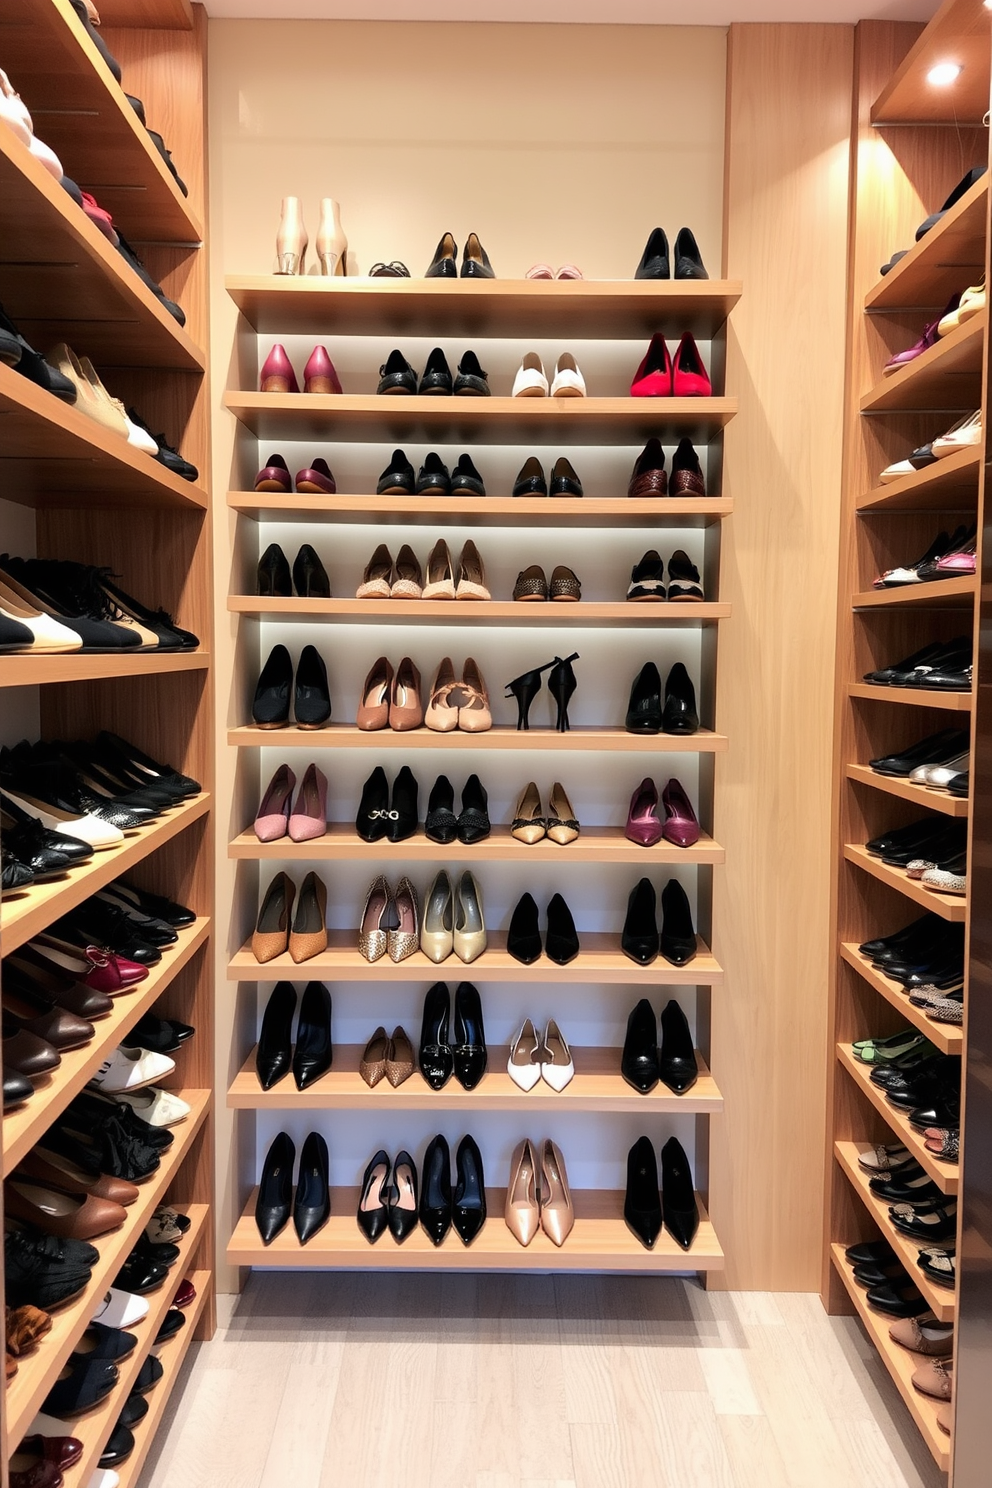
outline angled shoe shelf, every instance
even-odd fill
[[[158,675],[205,670],[209,665],[209,657],[204,651],[164,652],[149,651],[121,658],[110,655],[61,653],[35,658],[29,653],[0,656],[0,688],[62,684],[72,682],[87,682],[105,679]]]
[[[564,629],[600,624],[669,628],[710,624],[730,617],[729,603],[660,604],[581,602],[573,604],[526,604],[517,602],[419,601],[336,599],[264,598],[248,595],[231,595],[227,607],[233,613],[280,619],[318,619],[343,622],[409,625],[418,622],[434,626],[439,622],[473,626],[518,624],[555,626]]]
[[[103,0],[100,10],[102,26],[106,28],[129,27],[137,29],[165,29],[190,30],[194,27],[191,0]]]
[[[532,751],[573,752],[615,750],[620,752],[704,754],[724,752],[729,747],[726,737],[702,728],[693,735],[633,735],[620,728],[574,727],[563,735],[549,729],[532,729],[523,731],[497,726],[481,735],[461,732],[438,733],[426,728],[405,732],[386,730],[367,732],[348,724],[331,725],[318,731],[299,730],[294,724],[278,730],[266,730],[251,726],[238,727],[228,732],[228,742],[236,747],[276,746],[305,749],[354,748],[390,751],[408,749],[427,749],[479,751],[495,749]]]
[[[906,779],[879,774],[866,765],[848,764],[845,772],[848,779],[911,802],[920,809],[936,811],[952,817],[965,818],[969,815],[969,802],[967,798],[955,797],[945,790],[939,790],[916,784]]]
[[[846,860],[909,898],[922,907],[953,923],[963,923],[967,917],[967,906],[965,896],[945,894],[927,889],[920,881],[909,878],[904,869],[887,865],[869,853],[863,846],[848,844],[843,849]]]
[[[910,1124],[908,1116],[887,1101],[883,1091],[870,1080],[870,1067],[863,1064],[855,1058],[849,1046],[839,1045],[836,1051],[837,1060],[842,1068],[887,1124],[894,1139],[906,1147],[944,1194],[953,1196],[959,1193],[959,1173],[958,1164],[944,1161],[926,1148],[922,1135]]]
[[[913,411],[955,412],[973,410],[982,400],[981,378],[983,353],[988,320],[986,311],[961,325],[904,367],[884,378],[862,397],[860,405],[862,414]]]
[[[967,190],[961,198],[923,238],[916,242],[888,274],[880,278],[865,298],[864,309],[875,314],[918,308],[941,312],[952,295],[964,288],[964,279],[970,275],[972,283],[977,283],[985,270],[985,237],[988,208],[988,178],[986,174]]]
[[[840,949],[841,958],[888,1003],[900,1013],[904,1019],[923,1033],[942,1053],[958,1055],[962,1054],[963,1034],[961,1026],[939,1023],[927,1017],[924,1009],[911,1004],[908,994],[901,983],[885,976],[873,967],[871,961],[860,953],[856,944],[842,943]]]
[[[979,473],[982,463],[982,451],[975,446],[961,450],[895,482],[874,487],[857,501],[857,511],[864,516],[901,512],[932,511],[936,513],[973,511],[977,497]]]
[[[947,580],[941,580],[889,589],[866,591],[853,595],[852,604],[853,609],[932,608],[955,608],[964,610],[970,615],[974,608],[978,578],[966,576]]]
[[[972,711],[974,697],[973,692],[952,692],[944,690],[908,687],[882,686],[860,682],[849,684],[847,690],[849,698],[874,702],[905,705],[958,713]]]
[[[659,526],[687,528],[710,527],[733,513],[732,498],[711,497],[692,499],[660,498],[656,501],[632,501],[622,495],[614,498],[548,499],[489,496],[464,505],[456,498],[357,495],[306,496],[230,491],[227,498],[228,506],[246,517],[265,522],[293,519],[357,523],[410,522],[449,526],[513,526],[536,517],[540,526],[602,527],[605,518],[611,527],[620,524],[655,532]]]

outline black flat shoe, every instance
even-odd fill
[[[364,1173],[357,1214],[358,1225],[370,1244],[375,1244],[389,1227],[389,1210],[388,1201],[390,1182],[390,1160],[385,1150],[380,1149],[369,1162]]]
[[[453,1065],[455,1077],[466,1091],[471,1091],[479,1085],[486,1071],[488,1059],[481,1000],[475,984],[464,982],[458,985],[455,995],[452,1047]]]
[[[133,1387],[133,1393],[140,1394],[147,1394],[159,1384],[164,1374],[163,1366],[154,1354],[149,1354],[144,1361],[136,1381]]]
[[[295,717],[298,728],[310,730],[323,727],[331,718],[331,705],[325,664],[315,647],[308,644],[301,653],[296,673],[294,704]]]
[[[550,497],[561,498],[582,498],[584,493],[582,482],[568,459],[562,456],[556,460],[551,473],[548,492]]]
[[[383,839],[389,831],[389,791],[387,778],[384,769],[377,765],[365,783],[356,818],[356,832],[363,841],[373,843]]]
[[[437,452],[429,452],[417,476],[415,492],[419,495],[450,495],[450,477],[447,469]]]
[[[429,840],[442,845],[448,845],[456,840],[458,833],[458,819],[453,811],[454,799],[453,787],[447,777],[442,774],[437,779],[430,793],[425,824],[425,834]]]
[[[423,1163],[419,1217],[422,1228],[435,1246],[439,1246],[443,1241],[450,1227],[452,1218],[452,1195],[450,1175],[450,1152],[446,1139],[440,1133],[429,1143]]]
[[[667,1230],[684,1250],[689,1250],[698,1228],[699,1217],[690,1165],[686,1154],[680,1142],[672,1136],[661,1150],[662,1170],[661,1185],[664,1223]]]
[[[293,1216],[295,1229],[301,1245],[305,1245],[326,1223],[331,1213],[328,1168],[328,1152],[326,1142],[320,1134],[312,1132],[307,1136],[302,1149]]]
[[[112,1469],[124,1462],[133,1452],[135,1444],[135,1439],[131,1431],[127,1427],[117,1424],[106,1443],[98,1461],[98,1466],[102,1469]]]
[[[685,280],[705,280],[709,277],[705,268],[694,236],[689,228],[681,228],[676,238],[674,248],[674,278]]]
[[[440,347],[436,347],[431,352],[420,380],[418,391],[420,395],[451,395],[453,384],[452,374],[443,351]]]
[[[666,680],[662,724],[663,731],[667,734],[695,734],[699,728],[699,723],[694,686],[683,663],[676,663],[671,669]]]
[[[663,1083],[676,1094],[682,1094],[694,1085],[698,1077],[698,1068],[689,1025],[681,1006],[673,998],[661,1013],[662,1041],[659,1058],[660,1077]]]
[[[652,1143],[646,1136],[641,1136],[630,1149],[627,1161],[627,1180],[624,1205],[624,1218],[628,1227],[645,1248],[652,1249],[662,1228],[662,1211],[657,1164]]]
[[[451,473],[451,495],[456,496],[486,496],[486,491],[484,481],[467,453],[463,453]]]
[[[657,666],[651,661],[643,666],[632,684],[625,722],[625,731],[637,734],[657,734],[661,732],[662,720],[661,681]]]
[[[677,880],[671,878],[662,893],[662,905],[663,917],[660,941],[660,950],[663,957],[673,965],[682,966],[691,961],[697,953],[697,941],[692,922],[691,910],[685,890]]]
[[[159,1346],[173,1337],[186,1325],[186,1316],[179,1308],[172,1308],[166,1313],[153,1342],[153,1347]]]
[[[394,782],[387,824],[389,841],[395,844],[403,841],[416,834],[418,824],[418,802],[419,790],[418,783],[409,766],[403,765]]]
[[[156,1290],[165,1282],[168,1276],[168,1267],[164,1264],[146,1259],[141,1256],[131,1256],[114,1278],[113,1285],[119,1289],[143,1296]]]
[[[294,561],[292,573],[293,581],[298,596],[302,598],[320,598],[327,599],[331,597],[330,581],[325,568],[314,548],[309,544],[302,544]]]
[[[290,1070],[292,1058],[292,1023],[297,1001],[296,989],[287,980],[276,983],[266,1005],[256,1050],[256,1070],[263,1092],[273,1088]]]
[[[650,234],[634,276],[635,280],[666,280],[671,278],[671,268],[669,246],[666,233],[662,228],[656,228]]]
[[[332,1011],[331,994],[322,982],[312,981],[307,984],[301,1001],[295,1049],[292,1060],[292,1067],[297,1089],[303,1091],[319,1079],[332,1067],[333,1051],[331,1032],[331,1017]]]
[[[560,893],[555,893],[549,902],[547,913],[547,932],[545,940],[545,951],[549,959],[559,965],[563,966],[571,962],[579,953],[579,940],[571,912]]]
[[[84,1355],[71,1355],[40,1408],[48,1414],[63,1418],[76,1416],[92,1409],[112,1391],[119,1377],[118,1369],[113,1362]]]
[[[454,396],[464,396],[487,397],[491,395],[487,372],[483,370],[475,352],[467,349],[459,363],[453,388]]]
[[[542,949],[537,905],[530,892],[525,892],[518,901],[513,911],[507,936],[506,950],[513,958],[525,965],[530,965],[540,957]]]
[[[481,278],[492,279],[496,277],[487,254],[475,232],[469,234],[462,252],[461,278]]]
[[[441,1090],[453,1073],[454,1061],[449,1034],[450,1000],[447,985],[438,981],[429,989],[425,997],[418,1059],[420,1071],[430,1087],[435,1090]]]
[[[875,1264],[881,1266],[887,1265],[897,1260],[896,1253],[890,1244],[884,1241],[858,1243],[845,1249],[845,1259],[853,1266],[860,1265]]]
[[[293,679],[293,666],[290,654],[284,645],[279,644],[272,649],[259,676],[252,706],[252,717],[258,727],[268,729],[287,725],[289,717],[290,695]]]
[[[138,1392],[133,1391],[126,1400],[118,1417],[117,1425],[129,1429],[138,1423],[147,1415],[149,1407],[147,1403]]]
[[[633,961],[642,966],[651,964],[657,957],[659,950],[659,938],[656,913],[657,902],[654,887],[647,878],[641,878],[630,893],[623,931],[621,937],[621,949]]]
[[[402,450],[395,450],[389,465],[380,477],[377,486],[377,494],[414,495],[416,475],[415,469]]]
[[[412,366],[397,348],[390,353],[387,360],[380,368],[380,380],[377,387],[377,393],[381,395],[416,395],[418,384],[417,374]]]
[[[393,1165],[392,1178],[388,1198],[388,1223],[390,1232],[397,1243],[402,1244],[417,1227],[419,1218],[418,1180],[415,1164],[410,1154],[403,1150],[398,1153]]]
[[[460,1142],[456,1152],[456,1184],[452,1204],[452,1224],[463,1243],[467,1246],[476,1238],[485,1224],[487,1213],[483,1164],[480,1150],[471,1135],[466,1135]]]
[[[446,232],[439,242],[432,261],[425,273],[425,278],[443,277],[448,278],[456,278],[458,274],[457,263],[457,247],[452,233]]]
[[[889,1283],[868,1288],[866,1295],[866,1301],[873,1310],[897,1319],[919,1317],[930,1310],[929,1305],[908,1278],[902,1285]]]
[[[512,497],[538,496],[548,497],[548,485],[541,462],[534,456],[530,456],[521,468],[513,485],[512,492]]]
[[[280,545],[272,542],[264,552],[257,566],[257,595],[264,597],[290,597],[292,593],[292,586],[288,561]]]
[[[264,1244],[269,1245],[288,1223],[292,1208],[293,1182],[293,1168],[295,1160],[295,1144],[286,1132],[278,1134],[270,1146],[264,1162],[256,1203],[255,1217],[260,1236]]]
[[[491,823],[488,811],[488,795],[477,774],[473,773],[468,778],[462,792],[462,809],[457,821],[457,835],[460,842],[466,845],[473,845],[486,839],[491,834]]]
[[[625,1081],[641,1094],[647,1094],[657,1086],[660,1077],[656,1019],[652,1005],[647,999],[641,999],[629,1014],[625,1039],[621,1059],[621,1072]]]

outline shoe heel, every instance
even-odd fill
[[[290,393],[292,389],[288,378],[283,375],[268,375],[261,380],[261,392],[266,393]]]
[[[304,255],[294,251],[288,251],[279,255],[278,260],[277,275],[298,275],[304,273]]]
[[[321,274],[325,276],[346,276],[345,258],[343,254],[337,251],[321,252],[319,255]]]

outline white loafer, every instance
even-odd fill
[[[532,1020],[527,1017],[512,1041],[506,1071],[517,1086],[526,1092],[532,1090],[540,1080],[542,1071],[537,1057],[541,1045]]]
[[[559,1093],[564,1090],[573,1078],[575,1071],[570,1049],[555,1020],[549,1018],[539,1055],[541,1076],[550,1087]]]
[[[549,383],[540,356],[535,352],[528,352],[523,358],[514,380],[512,392],[512,397],[524,397],[547,396],[549,392]]]
[[[175,1069],[175,1062],[167,1056],[139,1048],[126,1048],[118,1047],[108,1058],[89,1082],[90,1086],[108,1094],[116,1094],[139,1089],[165,1077]]]
[[[564,352],[560,355],[556,364],[554,379],[551,388],[551,397],[586,397],[586,387],[584,379],[571,353]]]
[[[191,1106],[173,1093],[159,1089],[153,1089],[140,1092],[122,1092],[118,1097],[121,1102],[126,1104],[149,1125],[157,1127],[168,1127],[183,1122],[191,1112]]]
[[[100,1323],[109,1328],[126,1329],[142,1321],[150,1310],[149,1305],[143,1298],[118,1288],[111,1287],[92,1316],[91,1321]]]

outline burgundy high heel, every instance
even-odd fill
[[[304,370],[304,392],[316,394],[342,394],[342,386],[325,346],[319,345],[314,348]]]
[[[658,815],[659,796],[652,778],[646,777],[634,792],[631,798],[625,830],[625,835],[628,840],[646,847],[655,845],[663,838],[663,825]]]
[[[261,369],[260,390],[264,393],[299,393],[299,387],[294,369],[286,351],[282,344],[276,343],[271,349]]]
[[[682,848],[688,848],[698,842],[700,834],[699,824],[688,796],[678,780],[673,778],[669,780],[662,793],[662,801],[666,814],[666,818],[663,829],[663,835],[666,840]]]

